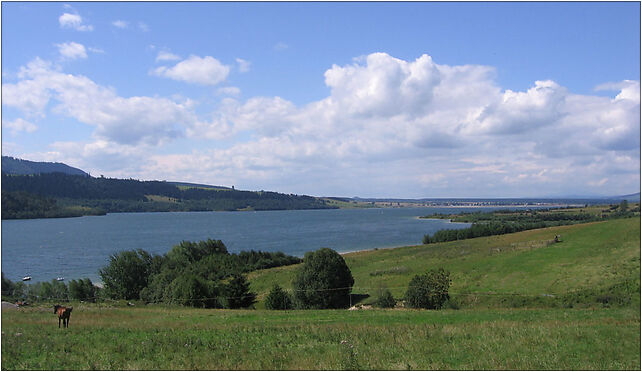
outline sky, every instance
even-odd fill
[[[2,155],[37,161],[63,162],[96,176],[189,182],[319,196],[422,198],[455,197],[538,197],[618,195],[640,192],[640,2],[518,2],[363,3],[119,2],[2,2]]]

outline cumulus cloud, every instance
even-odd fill
[[[42,113],[51,101],[55,112],[95,126],[94,140],[79,144],[58,144],[54,151],[90,160],[96,169],[107,169],[108,165],[95,166],[104,158],[122,163],[129,175],[113,168],[113,175],[154,179],[175,179],[317,195],[435,197],[543,196],[569,194],[613,194],[635,192],[640,183],[640,109],[639,82],[626,80],[598,87],[614,91],[610,97],[576,94],[552,80],[537,80],[525,91],[504,90],[497,84],[494,67],[475,65],[443,66],[426,54],[408,62],[383,53],[372,53],[345,65],[330,65],[324,76],[330,94],[325,98],[300,106],[281,96],[235,99],[239,89],[231,86],[219,88],[220,103],[207,114],[197,116],[190,101],[177,98],[123,97],[83,76],[64,74],[45,61],[35,60],[20,70],[18,83],[3,83],[3,104],[33,113]],[[169,67],[159,67],[152,74],[187,82],[214,86],[226,80],[230,68],[211,57],[192,56]],[[208,141],[211,146],[182,153],[157,152],[157,146],[183,135],[189,140]],[[144,160],[144,164],[133,165],[120,155],[125,154]]]
[[[640,113],[639,82],[627,81],[608,85],[617,92],[614,98],[573,94],[552,80],[538,80],[526,91],[502,90],[495,82],[495,71],[492,67],[473,65],[456,66],[438,65],[427,54],[412,61],[399,60],[384,53],[373,53],[345,66],[333,65],[324,75],[331,94],[324,99],[299,107],[280,97],[255,97],[242,102],[227,98],[209,121],[200,121],[188,130],[188,135],[216,139],[231,138],[243,132],[257,135],[256,140],[240,143],[223,152],[197,155],[211,160],[214,156],[223,163],[235,159],[239,167],[268,182],[286,178],[302,187],[317,187],[308,180],[298,181],[312,169],[352,183],[354,190],[346,186],[349,193],[356,194],[360,182],[354,176],[355,169],[366,167],[373,173],[388,173],[371,195],[392,195],[387,190],[396,185],[415,190],[417,196],[430,196],[429,192],[457,196],[491,196],[499,188],[515,196],[563,193],[577,183],[589,194],[614,184],[601,182],[613,170],[615,160],[603,154],[616,154],[627,183],[620,188],[636,190],[639,181]]]
[[[59,23],[61,28],[70,28],[79,31],[93,31],[93,26],[84,23],[83,18],[79,14],[63,13],[59,18]]]
[[[193,120],[189,102],[181,103],[165,98],[137,96],[127,98],[118,96],[113,89],[102,87],[83,75],[64,74],[51,68],[51,64],[38,59],[22,68],[19,76],[23,79],[14,84],[2,84],[3,105],[16,107],[29,114],[35,112],[42,116],[44,107],[50,102],[54,103],[53,112],[74,118],[80,122],[97,127],[93,134],[98,138],[122,144],[160,144],[183,135],[182,125]]]
[[[2,121],[2,127],[11,131],[13,136],[19,132],[24,132],[31,133],[37,130],[38,127],[34,124],[30,122],[20,118],[12,121]]]
[[[216,85],[224,81],[227,77],[230,71],[230,67],[222,64],[220,61],[210,56],[200,57],[193,55],[188,58],[178,63],[172,67],[161,66],[151,71],[153,75],[169,78],[174,80],[203,85]]]
[[[81,44],[74,42],[68,42],[60,44],[55,44],[62,58],[68,60],[83,59],[87,58],[87,52],[85,46]]]

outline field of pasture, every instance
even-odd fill
[[[413,276],[434,268],[442,267],[451,272],[451,297],[461,308],[554,306],[565,307],[589,305],[617,305],[640,304],[640,217],[525,231],[519,233],[424,245],[349,253],[344,257],[355,279],[353,293],[361,294],[353,300],[363,299],[362,303],[372,303],[381,288],[388,288],[396,298],[402,298]],[[253,290],[259,294],[259,299],[264,298],[275,283],[289,289],[298,265],[255,271],[249,275]],[[553,243],[555,235],[561,236],[563,242]]]
[[[327,370],[358,369],[381,370],[431,369],[482,370],[486,369],[541,370],[555,369],[574,370],[640,370],[640,308],[445,310],[437,311],[415,310],[328,310],[306,311],[218,310],[155,306],[141,307],[113,307],[75,304],[69,329],[58,328],[56,317],[47,306],[2,310],[2,368],[9,370],[93,370],[98,369],[121,370],[177,370],[194,369],[217,370]]]

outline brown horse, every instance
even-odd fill
[[[58,314],[59,322],[59,327],[60,329],[60,324],[62,319],[63,327],[67,328],[69,323],[70,315],[73,309],[73,307],[69,307],[69,308],[59,305],[54,305],[54,314]]]

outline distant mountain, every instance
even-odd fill
[[[1,169],[3,173],[18,175],[27,175],[53,173],[62,173],[70,175],[75,175],[88,176],[87,173],[77,168],[72,167],[62,163],[44,162],[37,162],[15,158],[7,156],[2,156],[1,163]]]
[[[641,198],[641,193],[639,192],[637,193],[631,194],[613,197],[612,198],[612,199],[621,200],[626,200],[630,202],[640,202]]]

